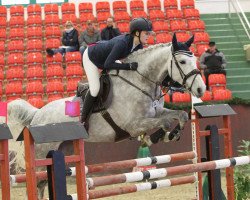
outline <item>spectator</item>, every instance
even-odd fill
[[[90,20],[87,21],[87,26],[85,31],[82,32],[79,38],[80,49],[79,49],[82,55],[83,55],[83,54],[86,49],[88,45],[95,43],[101,40],[100,33],[99,31],[94,28],[94,25],[92,21]]]
[[[115,24],[114,23],[113,18],[109,17],[107,20],[107,27],[102,30],[101,33],[101,39],[104,40],[109,40],[116,36],[121,35],[120,30],[117,28],[115,28]]]
[[[71,21],[67,21],[65,24],[65,29],[63,33],[62,42],[62,44],[65,46],[61,46],[57,49],[53,49],[47,48],[46,51],[48,55],[52,56],[57,53],[59,52],[60,53],[63,55],[67,52],[71,52],[78,51],[79,47],[78,36],[78,32],[74,27],[72,22]]]
[[[208,50],[203,53],[200,58],[200,66],[203,70],[204,68],[204,73],[206,80],[206,84],[208,88],[208,78],[210,74],[222,74],[226,75],[226,69],[225,71],[226,64],[226,60],[224,54],[217,49],[216,46],[215,42],[211,42],[213,41],[209,42],[209,46]]]

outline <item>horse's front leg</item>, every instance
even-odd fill
[[[172,110],[161,107],[158,107],[156,115],[156,117],[161,118],[166,121],[170,123],[171,123],[175,120],[178,120],[179,122],[178,126],[171,130],[171,132],[169,132],[165,129],[163,129],[161,128],[154,132],[153,134],[144,136],[142,141],[149,146],[150,146],[159,142],[160,141],[168,142],[170,141],[179,140],[181,134],[181,130],[183,129],[185,124],[188,120],[188,115],[185,111],[177,110]]]
[[[157,116],[160,117],[164,118],[168,121],[177,120],[179,121],[180,129],[181,130],[183,129],[185,124],[188,120],[188,113],[182,110],[172,110],[164,108],[162,108],[157,110]]]
[[[126,127],[126,130],[130,133],[132,137],[136,137],[150,130],[154,129],[158,129],[162,128],[163,130],[167,130],[170,128],[170,124],[171,122],[167,119],[160,117],[158,118],[141,118],[135,119],[129,123]]]

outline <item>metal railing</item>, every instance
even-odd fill
[[[250,24],[240,4],[238,0],[228,0],[229,16],[230,19],[231,17],[231,7],[232,7],[238,16],[241,23],[249,39],[250,39]]]

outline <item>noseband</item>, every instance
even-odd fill
[[[182,83],[182,87],[183,86],[187,89],[191,91],[195,78],[196,80],[197,75],[201,75],[201,74],[200,70],[196,69],[195,69],[191,71],[187,74],[184,73],[179,64],[176,58],[176,55],[181,54],[191,57],[194,55],[189,52],[190,51],[186,51],[178,50],[180,51],[172,52],[172,54],[173,58],[171,62],[171,73],[170,77],[172,78],[173,61],[174,60],[176,66],[179,71],[180,74],[182,79],[183,79]],[[192,76],[194,75],[195,75],[195,76],[192,82],[190,87],[188,88],[186,87],[186,83],[187,79],[191,77]]]

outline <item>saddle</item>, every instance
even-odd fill
[[[102,74],[100,78],[100,90],[96,100],[94,106],[92,113],[100,112],[101,111],[105,109],[109,108],[112,102],[113,92],[112,87],[112,83],[110,78],[108,74]],[[81,98],[84,101],[85,96],[87,92],[89,89],[89,85],[87,82],[81,81],[79,81],[77,87],[77,91],[76,96]]]
[[[107,110],[110,106],[112,102],[113,92],[112,82],[109,75],[106,73],[101,75],[100,80],[100,90],[96,100],[94,104],[94,109],[93,107],[92,113],[95,113],[100,112],[102,116],[111,127],[112,127],[116,134],[115,142],[117,142],[126,139],[130,137],[129,133],[122,129],[115,123]],[[89,87],[88,83],[84,82],[79,82],[77,88],[77,92],[76,96],[81,98],[81,104],[83,105],[84,100],[85,96],[89,89]]]

